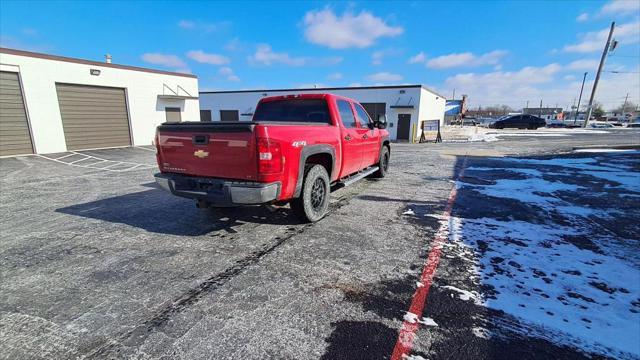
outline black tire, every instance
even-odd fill
[[[303,181],[303,185],[301,193],[299,197],[292,200],[290,205],[293,212],[302,222],[316,222],[323,218],[327,212],[329,203],[330,187],[330,180],[326,170],[322,165],[308,165],[305,170],[305,176]]]
[[[384,178],[388,172],[388,168],[390,159],[390,152],[388,146],[383,146],[381,150],[380,157],[379,161],[377,165],[379,167],[378,171],[372,174],[373,179],[374,178]]]

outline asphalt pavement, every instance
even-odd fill
[[[447,232],[422,315],[438,324],[417,326],[409,354],[430,359],[638,357],[632,352],[616,352],[605,346],[576,345],[567,339],[591,339],[582,333],[558,330],[565,338],[544,336],[543,330],[556,324],[533,321],[530,316],[503,306],[520,295],[526,306],[527,296],[513,291],[496,294],[495,285],[514,285],[486,270],[497,253],[508,247],[482,245],[476,237],[500,237],[476,227],[455,229],[477,235],[467,240],[451,237],[454,233],[441,217],[455,187],[459,190],[450,215],[464,224],[475,225],[469,220],[485,217],[504,222],[509,216],[527,223],[550,225],[553,220],[569,228],[579,227],[573,217],[551,216],[545,211],[492,195],[490,187],[504,180],[529,179],[509,171],[511,158],[540,160],[576,156],[593,159],[594,154],[570,155],[577,146],[640,145],[640,132],[619,130],[547,137],[534,134],[507,136],[498,141],[433,144],[393,144],[390,176],[381,180],[366,180],[333,192],[329,216],[315,224],[299,224],[287,208],[251,207],[208,211],[197,209],[190,200],[174,197],[157,188],[153,182],[155,158],[150,147],[115,149],[0,159],[0,210],[2,214],[0,240],[0,359],[32,358],[333,359],[385,359],[391,356],[434,245],[434,241]],[[579,197],[580,192],[551,194],[571,203],[609,213],[599,225],[612,230],[616,245],[607,246],[604,237],[593,240],[593,246],[584,241],[584,232],[556,246],[570,246],[601,256],[595,249],[616,259],[626,252],[637,252],[638,227],[628,224],[638,217],[638,192],[628,185],[618,192],[614,178],[595,181],[582,174],[584,182],[571,185],[599,189],[601,201]],[[539,165],[515,166],[540,171],[541,180],[568,183],[580,169]],[[633,320],[640,300],[633,285],[616,286],[615,301]],[[628,152],[620,165],[633,176],[638,174],[638,157]],[[591,166],[610,166],[611,158],[603,154]],[[633,272],[640,269],[636,258],[623,257]],[[496,266],[506,274],[507,265]],[[624,218],[608,215],[626,213]]]

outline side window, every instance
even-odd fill
[[[369,125],[371,121],[366,111],[358,104],[354,104],[356,110],[356,114],[361,127],[364,128],[370,128]]]
[[[337,105],[343,125],[347,128],[357,128],[356,123],[351,107],[350,102],[342,100],[337,100]]]

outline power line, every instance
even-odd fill
[[[633,72],[619,71],[612,70],[608,71],[602,71],[604,72],[618,74],[640,74],[640,72]]]

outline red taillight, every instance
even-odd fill
[[[283,163],[280,143],[276,142],[277,141],[261,138],[258,141],[258,172],[262,174],[277,173],[282,172]]]

